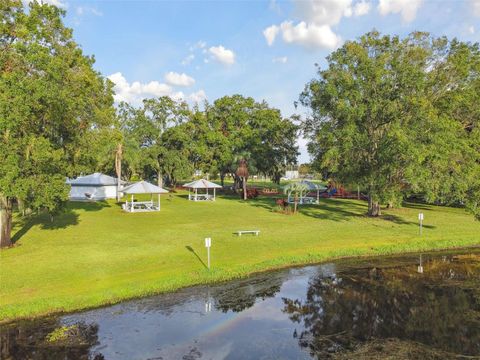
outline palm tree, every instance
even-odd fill
[[[115,153],[115,169],[117,177],[117,190],[116,199],[118,203],[120,200],[121,178],[122,168],[121,166],[122,162],[123,148],[123,144],[118,142],[117,147]]]
[[[294,201],[294,215],[297,211],[298,199],[303,197],[304,194],[308,191],[308,187],[304,184],[299,182],[293,182],[284,187],[284,193],[290,198],[293,193]]]
[[[247,187],[246,187],[249,174],[248,170],[247,161],[243,158],[241,159],[240,159],[236,173],[237,176],[242,179],[243,191],[243,199],[247,201]]]

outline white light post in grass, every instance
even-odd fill
[[[423,225],[424,215],[423,213],[419,213],[418,215],[419,225],[419,232],[421,236],[422,234],[422,229]]]
[[[209,270],[210,268],[210,252],[211,242],[211,238],[205,238],[205,246],[207,249],[207,266]]]

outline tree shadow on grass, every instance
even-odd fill
[[[423,203],[408,202],[404,202],[402,205],[403,207],[412,209],[425,210],[433,210],[433,205],[431,205]]]
[[[34,226],[39,225],[42,230],[47,230],[64,229],[70,226],[78,225],[79,221],[79,215],[77,210],[83,210],[88,212],[93,211],[98,211],[106,207],[112,206],[107,201],[99,201],[97,202],[69,202],[65,210],[53,217],[53,221],[49,214],[45,212],[40,213],[37,215],[31,215],[15,219],[13,223],[14,228],[19,227],[21,228],[13,234],[11,241],[15,244],[18,241]]]
[[[208,269],[207,265],[204,262],[195,251],[191,246],[185,246],[186,249],[193,254],[194,254],[194,255],[200,262],[204,267],[206,269]]]
[[[335,199],[320,199],[320,203],[313,205],[299,205],[299,213],[303,215],[319,219],[338,221],[347,221],[355,218],[364,217],[365,208],[362,204],[348,200],[343,200],[339,201]]]
[[[412,221],[408,221],[401,217],[397,215],[391,214],[384,214],[380,216],[380,219],[393,222],[394,223],[400,225],[413,225],[418,226],[418,222]],[[433,229],[437,227],[433,225],[423,224],[422,227],[424,228]]]
[[[355,218],[365,216],[362,214],[366,211],[366,207],[361,203],[348,200],[326,199],[321,197],[320,204],[302,205],[298,205],[298,214],[318,219],[321,219],[337,221],[346,221]],[[281,196],[269,197],[261,197],[254,199],[250,199],[246,201],[238,199],[237,197],[222,197],[225,199],[247,204],[254,207],[259,207],[271,211],[276,205],[276,200],[286,197],[279,195]],[[280,213],[279,216],[283,216]]]
[[[336,221],[348,221],[357,218],[366,218],[367,204],[368,203],[356,200],[344,199],[320,198],[320,204],[302,205],[298,205],[298,213],[302,215],[318,219]],[[223,199],[235,201],[239,203],[244,203],[254,207],[258,207],[266,209],[270,211],[276,206],[276,199],[285,198],[285,196],[280,195],[275,197],[261,197],[245,201],[233,196],[223,197]],[[414,221],[408,221],[400,216],[392,214],[383,214],[378,219],[392,222],[401,225],[411,225],[418,226],[418,223]],[[407,203],[404,207],[414,209],[424,209],[429,210],[433,208],[426,204],[415,204]],[[423,225],[423,227],[432,229],[436,226],[430,225]]]

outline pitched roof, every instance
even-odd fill
[[[84,176],[80,176],[75,179],[68,179],[66,183],[76,186],[102,186],[117,185],[117,178],[112,177],[101,173],[95,173],[88,175]],[[123,181],[120,182],[123,183]]]
[[[145,181],[143,181],[143,180],[128,186],[121,190],[122,193],[127,194],[153,194],[168,193],[168,191],[162,188]]]
[[[300,183],[305,185],[306,187],[307,185],[308,190],[323,190],[327,189],[326,187],[320,184],[315,183],[311,181],[305,180],[300,181]]]
[[[206,189],[207,188],[222,188],[222,186],[209,181],[204,179],[200,179],[183,185],[184,187],[189,188],[197,189],[202,188]]]

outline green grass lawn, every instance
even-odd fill
[[[271,212],[275,200],[262,198],[245,202],[233,197],[219,197],[216,202],[188,202],[183,192],[168,200],[168,196],[162,196],[162,212],[125,214],[115,202],[93,203],[70,203],[68,211],[51,223],[45,215],[24,224],[18,219],[14,230],[16,246],[1,252],[0,321],[55,312],[69,311],[111,303],[124,299],[172,290],[189,285],[224,280],[246,275],[250,273],[289,265],[309,263],[347,256],[372,255],[476,245],[480,245],[480,224],[462,209],[409,204],[403,208],[384,211],[383,217],[374,219],[365,217],[366,203],[354,200],[322,199],[320,205],[302,206],[299,214],[290,216]],[[212,270],[205,269],[206,256],[204,237],[212,237]],[[260,236],[234,236],[234,230],[260,229]],[[425,226],[422,238],[418,233],[417,217],[419,212],[425,213]]]

